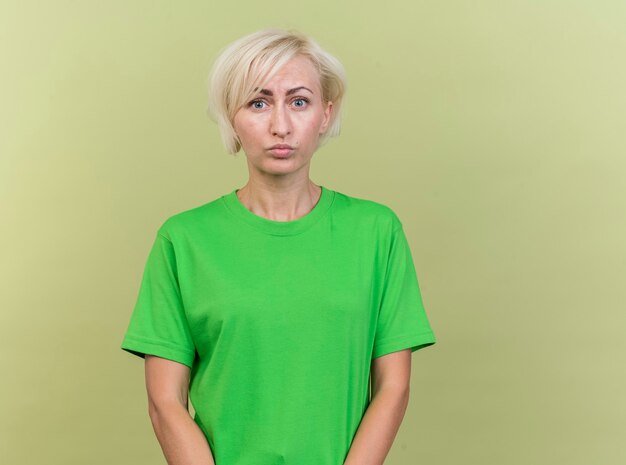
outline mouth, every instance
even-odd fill
[[[294,151],[293,147],[287,144],[276,144],[269,149],[273,154],[279,157],[283,158],[288,156]]]

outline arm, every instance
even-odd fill
[[[190,369],[186,365],[163,358],[145,354],[145,372],[149,406],[149,415],[156,435],[167,461],[168,465],[216,465],[207,440],[203,433],[188,412],[188,393]]]
[[[373,359],[371,367],[372,399],[362,419],[347,456],[344,465],[382,465],[390,449],[403,418],[408,405],[410,381],[411,357],[411,349],[405,349]]]

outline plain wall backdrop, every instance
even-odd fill
[[[264,27],[295,28],[311,35],[345,64],[349,82],[342,134],[313,155],[311,178],[331,189],[390,205],[402,219],[413,254],[425,306],[439,342],[412,355],[412,401],[385,465],[588,464],[626,464],[626,204],[626,3],[619,1],[408,1],[226,2],[18,1],[0,3],[0,307],[0,463],[27,465],[141,465],[166,463],[149,421],[142,360],[119,349],[138,292],[142,271],[157,227],[172,214],[206,203],[246,183],[245,153],[225,154],[216,127],[205,113],[207,72],[220,49],[240,36]]]

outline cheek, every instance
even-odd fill
[[[311,118],[305,122],[305,127],[308,133],[317,133],[322,123],[322,119],[318,116],[320,115],[317,115],[313,118]]]
[[[243,138],[247,138],[257,135],[261,129],[261,124],[256,121],[241,121],[237,123],[236,129],[237,133]]]
[[[322,124],[322,119],[313,119],[308,125],[308,131],[310,135],[311,138],[316,138],[319,134],[320,129]]]

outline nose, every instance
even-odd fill
[[[273,136],[284,137],[291,133],[291,124],[288,112],[282,105],[276,105],[272,111],[270,123],[270,130]]]

